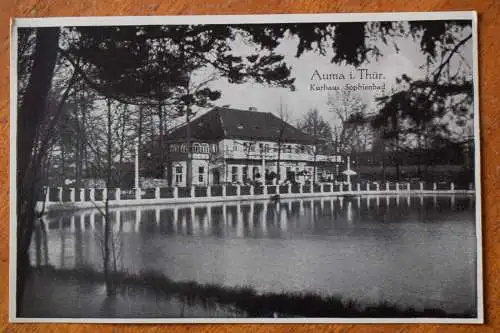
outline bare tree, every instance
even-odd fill
[[[310,109],[308,113],[304,115],[304,117],[297,122],[297,127],[314,138],[313,150],[311,152],[313,156],[313,183],[315,183],[317,178],[316,176],[317,172],[317,158],[318,154],[322,153],[324,154],[329,152],[328,148],[331,143],[332,139],[332,131],[331,127],[320,115],[318,110],[314,108],[315,109]]]
[[[247,183],[249,179],[249,175],[250,171],[249,170],[249,166],[252,154],[255,153],[256,148],[258,139],[251,139],[243,142],[241,142],[235,141],[235,144],[241,145],[245,156],[245,160],[246,176],[243,180],[244,183]]]
[[[337,151],[339,152],[348,154],[352,152],[357,143],[361,133],[366,130],[365,121],[367,106],[359,95],[350,90],[341,90],[334,93],[329,93],[328,98],[327,105],[335,118],[335,125],[332,126],[332,130]]]
[[[218,145],[214,143],[209,143],[208,155],[207,160],[207,185],[209,186],[211,185],[210,178],[211,170],[212,166],[221,161],[222,161],[222,156],[218,148]]]
[[[288,108],[280,99],[280,103],[278,109],[278,116],[280,120],[278,127],[276,129],[276,134],[275,139],[277,156],[276,169],[277,170],[276,175],[276,184],[278,185],[281,178],[280,171],[281,155],[282,151],[285,141],[290,114]]]

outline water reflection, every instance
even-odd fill
[[[284,200],[279,202],[251,201],[206,204],[127,207],[112,210],[111,219],[113,235],[114,264],[118,270],[133,272],[152,269],[161,271],[175,280],[194,280],[201,283],[215,283],[234,286],[249,285],[260,291],[310,291],[326,294],[336,294],[363,302],[387,301],[406,306],[423,306],[440,307],[450,311],[462,311],[474,307],[476,298],[474,198],[467,196],[375,196],[344,198],[324,198],[297,200]],[[101,269],[104,220],[98,209],[68,213],[52,213],[44,217],[42,228],[37,228],[32,249],[33,265],[52,265],[63,268],[94,266],[97,271]]]

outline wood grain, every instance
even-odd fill
[[[337,1],[265,0],[163,0],[0,0],[0,138],[0,214],[1,220],[0,239],[0,327],[2,332],[84,332],[97,330],[107,332],[158,332],[166,330],[170,332],[232,332],[236,330],[256,333],[265,332],[335,332],[339,333],[374,332],[500,332],[500,273],[500,229],[499,225],[500,215],[500,163],[500,133],[498,126],[500,119],[500,73],[498,69],[500,56],[500,1],[473,1],[429,0],[387,1],[341,0]],[[40,17],[73,16],[216,14],[317,13],[328,12],[433,11],[476,10],[479,16],[480,117],[482,148],[482,180],[485,309],[486,325],[293,325],[289,324],[277,325],[254,324],[250,325],[89,325],[64,324],[8,324],[8,242],[9,208],[8,204],[9,162],[9,46],[9,21],[11,17]]]

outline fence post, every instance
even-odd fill
[[[107,187],[103,188],[103,201],[106,201],[107,199]]]
[[[420,182],[420,191],[424,191],[424,182]]]
[[[437,189],[437,183],[435,182],[433,182],[433,191],[436,191]]]
[[[45,201],[46,203],[50,201],[50,186],[46,186],[45,199]]]
[[[173,188],[173,198],[178,198],[178,188],[177,186]]]
[[[58,188],[58,200],[56,201],[62,202],[63,200],[62,201],[63,194],[62,187],[58,187],[57,190]]]
[[[290,184],[288,184],[288,190],[287,188],[288,194],[290,194],[292,193],[292,185]]]
[[[255,187],[254,185],[250,185],[249,193],[252,197],[253,196],[255,192],[254,187]]]
[[[411,187],[409,181],[407,184],[407,191],[409,192]]]
[[[399,190],[399,182],[396,182],[396,192],[399,192],[400,188]]]
[[[348,183],[348,191],[351,192],[352,190],[352,183]]]
[[[263,187],[263,195],[267,195],[267,186],[264,182]]]
[[[279,195],[280,193],[280,187],[279,182],[276,186],[276,194]]]
[[[80,201],[85,201],[85,188],[80,188]]]
[[[95,201],[95,188],[90,188],[90,194],[89,192],[90,201]]]
[[[225,197],[226,195],[226,186],[224,183],[222,186],[222,197]]]
[[[371,183],[367,182],[366,187],[366,191],[369,192],[370,190],[370,184]]]
[[[160,199],[160,189],[159,187],[155,187],[155,199]]]
[[[376,190],[377,192],[380,191],[380,185],[377,181],[376,186]]]
[[[209,185],[207,185],[207,197],[211,197],[211,186]]]
[[[141,198],[141,189],[139,188],[135,188],[135,198],[136,200],[140,200]]]
[[[299,186],[299,194],[302,194],[303,192],[303,184],[300,183]]]
[[[386,182],[386,191],[390,191],[390,183],[388,182]]]
[[[195,188],[196,187],[192,186],[190,188],[190,197],[193,198],[195,197]]]
[[[241,194],[241,185],[237,184],[239,185],[236,185],[236,196],[240,196]]]
[[[75,202],[75,188],[71,188],[70,191],[70,200],[71,202]]]
[[[452,181],[450,184],[450,188],[451,192],[455,192],[455,185]]]
[[[356,188],[357,192],[360,192],[361,190],[360,182],[359,184],[358,182]]]
[[[121,190],[120,188],[116,188],[115,193],[115,199],[116,201],[120,201],[121,199]]]

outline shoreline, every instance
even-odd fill
[[[472,319],[476,317],[473,309],[458,313],[448,313],[442,309],[434,308],[416,309],[412,307],[404,307],[384,301],[374,304],[362,305],[355,301],[344,299],[335,295],[323,296],[316,293],[306,292],[260,293],[251,287],[246,286],[232,287],[215,284],[202,284],[192,281],[175,281],[160,273],[153,271],[145,271],[138,274],[131,274],[124,272],[115,272],[110,274],[115,290],[114,295],[130,292],[139,292],[167,298],[173,296],[188,304],[198,304],[207,309],[211,307],[222,306],[235,308],[243,314],[242,318],[292,318],[296,317],[319,318],[437,318]],[[88,284],[104,283],[104,274],[91,268],[69,269],[57,269],[51,266],[32,267],[30,274],[52,278]],[[19,316],[26,319],[31,318]]]

